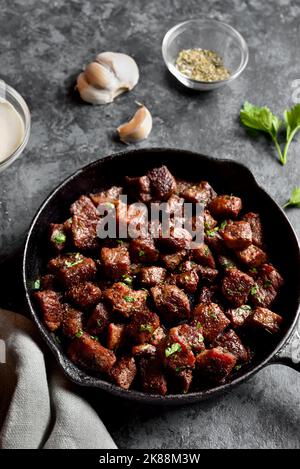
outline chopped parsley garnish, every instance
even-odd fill
[[[121,245],[125,242],[123,240],[119,239],[116,240],[117,244]]]
[[[213,318],[213,319],[217,319],[217,316],[215,312],[213,311],[209,311],[209,316]]]
[[[232,289],[228,288],[227,287],[226,292],[227,294],[232,296],[236,294],[235,293]]]
[[[33,287],[35,290],[39,290],[41,287],[41,283],[40,279],[36,279],[34,282]]]
[[[143,257],[145,255],[145,251],[141,250],[140,250],[138,254],[139,257]]]
[[[153,329],[151,325],[149,324],[141,324],[140,327],[140,332],[148,332],[152,333],[153,331]]]
[[[254,296],[258,293],[258,287],[259,286],[255,285],[250,289],[250,294]]]
[[[209,248],[206,246],[204,250],[204,254],[205,256],[209,256],[210,252]]]
[[[84,333],[82,329],[79,329],[76,333],[74,337],[79,338],[80,338],[83,334]]]
[[[251,273],[257,273],[258,271],[256,267],[252,267],[250,270]]]
[[[217,227],[215,227],[215,228],[207,230],[206,233],[207,236],[210,237],[214,237],[216,235],[219,228]]]
[[[196,323],[196,328],[198,329],[202,329],[203,327],[201,323],[199,322]]]
[[[114,209],[115,207],[113,203],[107,202],[103,205],[108,209]]]
[[[75,259],[77,260],[73,261],[70,261],[66,260],[65,263],[66,267],[71,268],[69,267],[73,267],[83,262],[83,260],[80,253],[76,253],[75,255]]]
[[[99,318],[97,321],[97,324],[100,328],[102,326],[102,322]]]
[[[66,236],[63,232],[59,231],[52,237],[54,238],[52,238],[54,242],[58,244],[62,244],[66,242]]]
[[[127,302],[132,303],[136,301],[136,299],[132,297],[128,296],[124,296],[124,300]]]
[[[180,344],[178,343],[174,343],[165,349],[165,355],[167,358],[177,352],[180,352],[182,349]]]
[[[98,337],[96,336],[91,335],[90,337],[94,340],[98,341]]]
[[[132,285],[133,281],[132,277],[129,276],[129,275],[123,274],[125,275],[122,275],[123,284],[124,283],[128,285]]]
[[[272,285],[272,281],[268,279],[267,278],[264,282],[264,288],[268,288]]]
[[[225,219],[220,225],[220,229],[222,230],[226,227],[227,223],[227,222]]]
[[[242,316],[246,311],[251,311],[252,307],[248,305],[244,305],[236,309],[236,312],[238,316]]]
[[[243,365],[236,365],[234,368],[235,371],[238,371],[241,367]]]

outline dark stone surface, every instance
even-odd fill
[[[143,2],[101,1],[63,1],[3,0],[1,6],[0,24],[1,38],[1,78],[14,87],[26,98],[32,114],[32,134],[28,148],[21,158],[0,175],[0,264],[1,306],[24,312],[20,273],[20,258],[25,235],[35,211],[52,188],[76,169],[98,158],[124,148],[114,137],[116,127],[135,111],[135,100],[145,103],[153,113],[153,130],[149,139],[137,146],[165,146],[191,149],[222,158],[231,158],[245,163],[253,172],[259,181],[281,205],[287,200],[291,188],[300,184],[299,142],[291,145],[288,164],[283,168],[277,162],[273,146],[262,136],[257,138],[249,137],[238,121],[239,108],[246,99],[260,105],[267,104],[277,114],[292,105],[293,81],[299,77],[300,2],[286,0],[263,2],[258,0],[201,2],[194,0],[186,2],[172,0]],[[124,448],[177,448],[262,447],[299,448],[300,377],[297,373],[282,366],[272,366],[226,396],[215,401],[178,409],[144,408],[113,401],[114,408],[113,417],[105,410],[104,419],[117,443]],[[207,15],[230,23],[243,34],[250,48],[250,59],[246,71],[233,85],[205,94],[190,92],[177,83],[167,72],[161,56],[161,41],[168,28],[180,21],[200,15]],[[121,96],[112,104],[102,107],[93,107],[80,102],[73,90],[76,75],[97,53],[105,50],[128,52],[135,58],[140,68],[140,83],[131,93]],[[293,209],[287,213],[298,234],[300,230],[299,210]],[[110,398],[100,395],[99,407]],[[92,400],[98,399],[92,392]]]

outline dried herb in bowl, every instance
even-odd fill
[[[179,52],[176,62],[176,66],[178,70],[189,78],[197,81],[212,82],[226,79],[230,77],[230,73],[228,69],[224,67],[223,59],[219,54],[214,51],[198,48],[196,49],[186,49]]]

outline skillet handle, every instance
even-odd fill
[[[294,369],[300,373],[300,321],[298,321],[290,337],[286,343],[275,355],[272,360],[272,363],[274,363],[286,365]]]

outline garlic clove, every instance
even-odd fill
[[[100,64],[96,62],[90,62],[85,69],[84,73],[86,81],[93,87],[101,89],[114,90],[119,87],[118,81],[112,71]]]
[[[86,79],[84,73],[81,73],[77,79],[77,88],[79,92],[82,99],[87,102],[93,104],[104,104],[111,103],[114,99],[115,96],[113,92],[105,89],[99,89],[89,84]]]
[[[124,125],[119,126],[117,130],[121,141],[125,143],[132,143],[140,141],[148,137],[152,129],[152,117],[150,112],[145,106],[141,105],[141,106],[136,112],[132,119],[128,122],[123,124]]]
[[[126,54],[121,53],[107,52],[97,54],[96,61],[105,67],[108,67],[115,75],[119,83],[119,88],[130,90],[134,88],[138,82],[139,78],[139,70],[137,65],[133,58]]]

